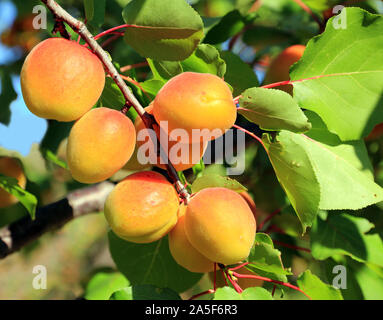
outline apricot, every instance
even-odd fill
[[[153,115],[162,128],[168,133],[169,137],[175,140],[180,140],[176,133],[175,129],[183,129],[188,134],[189,142],[197,142],[201,141],[199,133],[193,137],[193,130],[206,130],[201,132],[202,138],[208,141],[223,135],[226,131],[234,125],[237,114],[231,91],[225,82],[220,78],[212,74],[189,72],[185,72],[172,78],[163,86],[154,99]]]
[[[73,178],[78,181],[84,183],[96,183],[107,179],[123,167],[130,158],[133,153],[135,147],[136,135],[134,126],[130,119],[120,112],[109,108],[101,107],[92,110],[88,112],[73,125],[69,135],[67,149],[67,158],[68,166]]]
[[[294,45],[289,47],[284,50],[274,59],[270,65],[266,75],[264,83],[267,84],[284,81],[290,80],[290,76],[289,74],[291,66],[298,61],[299,61],[303,54],[306,47],[303,45]],[[284,91],[292,95],[293,91],[293,86],[291,85],[277,86],[276,88]]]
[[[0,157],[0,174],[17,179],[20,187],[24,189],[26,186],[26,177],[24,173],[23,169],[18,160],[10,157]],[[9,206],[18,202],[17,198],[6,191],[0,187],[0,208],[4,208]]]
[[[264,282],[263,280],[256,279],[238,278],[237,282],[240,287],[244,290],[251,287],[262,287]],[[225,286],[226,285],[225,281],[221,272],[217,272],[216,275],[216,286],[217,288],[221,288]],[[240,274],[251,275],[255,275],[255,274],[244,267],[242,267],[235,271]],[[214,272],[209,272],[209,277],[212,282],[214,282]]]
[[[252,212],[246,201],[237,193],[229,189],[218,187],[213,188],[207,188],[200,191],[191,199],[186,211],[185,218],[185,228],[186,234],[189,240],[194,247],[205,256],[212,261],[227,265],[237,263],[247,258],[254,241],[256,229],[256,222]]]
[[[169,239],[169,248],[172,255],[175,261],[180,265],[191,272],[202,273],[209,272],[214,270],[214,263],[207,258],[192,246],[186,235],[185,230],[185,217],[186,207],[185,205],[181,205],[178,212],[178,220],[176,226],[170,231],[168,241]]]
[[[150,171],[143,171],[130,175],[120,182],[112,191],[106,200],[104,214],[111,228],[116,235],[125,240],[137,243],[149,243],[157,240],[166,235],[175,225],[177,221],[177,213],[179,205],[179,200],[177,192],[171,183],[167,181],[165,177],[156,172]]]
[[[183,171],[192,167],[196,164],[199,163],[207,147],[208,142],[203,141],[199,141],[195,143],[189,143],[185,141],[186,143],[169,138],[165,131],[162,130],[162,134],[163,138],[161,136],[161,130],[159,126],[156,126],[154,131],[159,139],[163,139],[164,141],[160,141],[165,150],[166,148],[166,155],[177,171]],[[156,158],[151,160],[150,162],[163,169],[167,169],[161,156],[156,156],[157,153],[153,143],[147,132],[143,132],[144,136],[148,136],[145,141],[137,141],[137,147],[139,148],[148,142],[147,150],[146,157],[150,159],[150,155],[154,155]],[[142,130],[146,130],[146,127],[140,117],[137,117],[135,121],[135,125],[137,137]],[[149,114],[153,114],[153,104],[151,104],[145,109]]]
[[[105,82],[105,74],[102,64],[96,55],[76,42],[60,38],[51,38],[42,42],[35,46],[25,59],[20,75],[22,92],[25,103],[30,111],[41,118],[52,119],[67,122],[77,120],[94,106],[99,98],[103,90]]]

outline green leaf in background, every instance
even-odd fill
[[[32,194],[23,189],[18,185],[18,181],[17,179],[0,174],[0,188],[1,188],[8,192],[17,198],[27,210],[29,213],[32,219],[35,219],[35,215],[37,204],[37,198]]]
[[[105,85],[102,93],[100,99],[101,105],[104,107],[111,108],[116,110],[120,110],[125,104],[125,99],[121,91],[111,77],[106,77],[105,81]]]
[[[296,135],[287,131],[282,131],[277,137],[277,141],[272,141],[269,135],[263,135],[263,141],[268,151],[269,157],[281,186],[285,191],[301,222],[304,233],[307,226],[311,226],[319,209],[319,205],[321,197],[321,192],[320,185],[314,170],[313,165],[304,145],[290,137]]]
[[[69,169],[68,164],[64,161],[56,154],[55,154],[50,150],[46,149],[42,151],[43,153],[43,157],[46,159],[62,168],[67,169]]]
[[[85,16],[87,20],[87,24],[88,24],[94,27],[100,27],[104,22],[105,12],[106,0],[84,0],[84,2]]]
[[[345,2],[344,0],[304,0],[302,1],[308,5],[308,6],[314,10],[319,11],[324,11],[330,8],[332,8],[339,4],[341,4]]]
[[[375,15],[358,8],[344,8],[347,18],[345,30],[340,28],[335,29],[333,23],[338,17],[330,19],[327,24],[326,31],[309,42],[303,56],[299,62],[292,67],[290,74],[291,80],[309,79],[304,81],[294,82],[294,97],[299,103],[301,107],[314,111],[322,118],[330,131],[336,134],[344,141],[360,139],[368,135],[376,124],[383,122],[383,63],[383,48],[381,44],[383,40],[383,16]]]
[[[147,60],[154,77],[153,79],[156,80],[160,80],[164,82],[162,83],[165,83],[170,79],[175,76],[183,72],[182,66],[181,65],[179,61],[161,61],[153,60],[148,58]]]
[[[321,281],[317,276],[312,274],[310,270],[306,270],[303,274],[300,275],[297,281],[298,286],[302,290],[314,300],[343,300],[342,296],[341,291]]]
[[[326,210],[341,210],[346,209],[357,210],[379,202],[383,200],[383,189],[372,180],[371,176],[360,169],[360,165],[366,157],[363,154],[359,156],[361,149],[357,149],[357,145],[327,145],[312,139],[308,136],[287,131],[281,131],[277,136],[276,141],[272,142],[265,134],[264,139],[271,161],[281,184],[285,190],[302,223],[304,230],[306,226],[311,226],[319,209]],[[353,150],[355,154],[350,151]]]
[[[145,90],[146,93],[149,94],[152,99],[156,96],[159,90],[161,89],[165,82],[161,80],[154,79],[150,79],[140,83],[141,86],[143,90]]]
[[[273,300],[271,293],[267,290],[263,288],[259,287],[253,287],[245,289],[241,294],[237,293],[233,288],[226,286],[222,288],[218,288],[216,292],[215,293],[213,301],[214,300]]]
[[[98,272],[91,278],[87,285],[85,292],[84,298],[88,300],[108,300],[114,292],[120,289],[127,287],[129,284],[128,280],[120,273],[116,272]]]
[[[259,84],[258,79],[256,75],[249,65],[244,62],[239,56],[235,54],[230,51],[221,51],[220,54],[226,65],[225,81],[230,84],[233,88],[233,95],[237,96],[247,89],[253,87],[257,87]]]
[[[312,125],[312,129],[305,135],[315,140],[322,143],[333,152],[348,161],[353,166],[365,173],[368,178],[373,179],[373,169],[364,140],[358,140],[342,142],[338,136],[330,132],[321,118],[314,112],[306,110],[305,113]]]
[[[60,122],[53,120],[48,120],[48,127],[44,137],[40,145],[40,149],[43,155],[46,155],[48,150],[52,153],[56,154],[60,144],[65,138],[67,138],[74,123],[75,122]]]
[[[327,219],[323,221],[319,216],[313,225],[310,234],[311,247],[313,258],[320,260],[324,260],[334,255],[341,254],[348,255],[359,262],[364,261],[383,267],[383,244],[382,240],[378,234],[365,234],[374,227],[368,220],[360,217],[355,217],[345,213],[329,213]]]
[[[10,105],[17,97],[17,93],[15,91],[13,87],[12,80],[10,74],[4,70],[0,71],[1,82],[0,105],[0,123],[7,125],[10,123],[11,116]]]
[[[347,265],[348,277],[350,273],[352,277],[355,278],[358,284],[365,300],[383,300],[383,269],[372,265],[368,263],[364,264],[354,261],[350,261]],[[343,291],[345,292],[350,288],[347,288]]]
[[[126,29],[124,40],[143,57],[159,60],[181,61],[185,59],[193,53],[203,36],[203,23],[201,18],[187,2],[183,0],[133,0],[123,9],[123,18],[126,23],[134,26]]]
[[[216,48],[210,45],[206,44],[200,44],[191,56],[181,62],[182,67],[184,72],[188,71],[195,72],[204,73],[208,73],[216,75],[221,78],[224,77],[226,70],[226,64],[224,60],[220,56],[220,54]]]
[[[191,187],[193,193],[194,193],[206,188],[216,187],[220,187],[230,189],[237,192],[247,191],[247,188],[242,185],[237,181],[228,177],[223,176],[216,174],[207,174],[200,177],[199,177],[194,181]]]
[[[310,130],[311,125],[303,112],[291,96],[283,91],[274,89],[256,88],[250,88],[243,92],[239,100],[240,109],[238,111],[241,115],[245,116],[248,120],[257,124],[263,129],[268,130],[281,130],[283,129],[295,132],[304,132]]]
[[[112,295],[111,300],[181,300],[181,298],[175,291],[168,289],[157,288],[157,287],[150,285],[134,285],[136,286],[129,287],[119,290]]]
[[[290,275],[291,271],[284,268],[282,262],[281,257],[281,253],[279,250],[275,249],[271,238],[267,234],[261,233],[257,233],[253,247],[251,249],[248,259],[249,264],[245,266],[248,269],[259,275],[268,277],[277,280],[286,282],[287,280],[286,275]]]
[[[149,284],[161,288],[169,288],[178,292],[183,292],[199,281],[202,275],[198,273],[192,273],[183,268],[176,263],[171,255],[169,250],[167,236],[155,242],[147,244],[137,244],[123,240],[116,236],[113,232],[109,232],[109,246],[112,257],[120,272],[122,272],[132,285],[138,285]]]
[[[203,41],[205,43],[212,44],[216,44],[221,43],[225,41],[239,32],[245,27],[245,20],[241,14],[238,10],[233,10],[222,17],[220,21],[213,26],[208,32],[205,37]]]

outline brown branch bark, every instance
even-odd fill
[[[29,216],[20,219],[6,227],[0,229],[0,260],[19,250],[45,233],[58,229],[68,222],[75,218],[91,213],[97,213],[103,211],[105,200],[114,187],[113,183],[105,181],[101,183],[72,192],[66,198],[46,206],[39,208],[36,213],[36,219],[32,220]]]
[[[154,118],[147,113],[126,84],[115,67],[107,54],[94,38],[94,37],[89,31],[84,23],[74,18],[66,11],[54,0],[41,0],[53,14],[55,18],[66,23],[68,25],[77,33],[81,36],[81,37],[98,57],[103,64],[106,71],[110,75],[121,91],[124,96],[127,105],[132,105],[142,119],[147,128],[153,129],[155,122]],[[177,191],[181,198],[187,203],[190,199],[190,195],[179,179],[177,172],[167,157],[165,152],[160,152],[163,159],[166,164],[167,171],[170,178],[174,184]],[[160,144],[160,151],[162,151],[162,148]]]

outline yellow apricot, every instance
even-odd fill
[[[154,104],[153,113],[156,120],[172,139],[179,140],[174,130],[181,129],[185,130],[188,135],[190,142],[198,142],[202,139],[198,136],[193,136],[193,130],[200,130],[207,129],[208,131],[203,134],[203,138],[207,141],[218,137],[234,125],[237,114],[231,91],[225,82],[220,78],[214,75],[205,73],[185,72],[172,78],[163,86],[154,99]],[[210,136],[215,130],[217,132],[214,137]]]
[[[76,42],[60,38],[50,38],[40,43],[28,54],[23,65],[20,76],[22,93],[25,103],[31,112],[40,117],[48,119],[54,119],[60,121],[73,121],[78,119],[93,107],[99,98],[103,90],[105,82],[105,74],[102,64],[95,54],[90,51]]]
[[[67,149],[67,159],[69,168],[73,178],[78,181],[84,183],[96,183],[107,179],[123,167],[130,158],[135,148],[136,135],[134,126],[130,119],[118,111],[103,107],[94,109],[88,112],[74,124],[69,135]]]
[[[207,147],[208,142],[201,141],[194,143],[183,143],[179,141],[171,139],[164,130],[161,130],[159,126],[155,125],[154,131],[160,141],[163,148],[166,149],[166,155],[177,171],[183,171],[188,169],[199,163]],[[140,161],[149,159],[151,163],[163,169],[167,169],[161,156],[157,156],[156,149],[147,131],[143,131],[143,135],[148,137],[143,141],[137,141],[137,148],[141,147],[145,148],[145,158]],[[137,117],[135,121],[135,126],[137,135],[138,137],[141,130],[146,130],[146,127],[140,117]],[[144,109],[150,114],[153,114],[153,103]],[[156,158],[150,159],[152,154]],[[142,146],[147,143],[147,146]]]
[[[10,157],[0,157],[0,174],[10,177],[16,178],[20,187],[24,189],[26,186],[26,178],[23,169],[20,164],[18,160]],[[4,208],[9,206],[18,202],[17,198],[6,191],[0,187],[0,208]]]
[[[256,222],[252,212],[245,200],[237,192],[224,188],[217,187],[215,188],[207,188],[200,191],[191,199],[186,211],[185,218],[185,226],[186,234],[189,240],[194,247],[210,260],[227,265],[237,263],[247,258],[254,241],[256,229]]]
[[[169,248],[172,255],[175,261],[180,265],[186,269],[192,272],[202,273],[209,272],[214,270],[214,263],[208,259],[192,246],[186,235],[185,230],[185,217],[186,207],[185,205],[181,205],[178,212],[178,220],[176,226],[170,231],[168,241],[169,239]]]
[[[283,51],[274,59],[270,65],[266,75],[264,83],[267,84],[284,81],[290,80],[290,67],[299,60],[302,56],[306,47],[303,45],[294,45],[287,48]],[[278,89],[280,89],[292,95],[293,91],[293,85],[285,85],[276,87]]]
[[[156,172],[150,171],[142,171],[130,175],[120,182],[112,191],[106,200],[104,214],[111,228],[115,234],[125,240],[137,243],[149,243],[157,240],[164,236],[173,228],[177,221],[177,213],[179,205],[179,200],[177,192],[171,183],[167,181],[165,177]]]

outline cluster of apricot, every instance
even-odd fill
[[[137,117],[134,125],[128,117],[119,111],[103,107],[92,109],[102,93],[105,81],[104,69],[96,55],[78,43],[60,38],[51,38],[37,45],[26,58],[21,73],[21,86],[25,103],[31,112],[41,117],[61,121],[75,121],[68,138],[67,151],[68,166],[74,179],[84,183],[94,183],[106,180],[123,167],[142,169],[143,165],[138,156],[140,147],[143,143],[138,137],[145,126],[141,118]],[[223,188],[210,188],[202,190],[193,196],[187,205],[182,202],[173,185],[162,175],[153,171],[140,171],[130,175],[118,183],[107,199],[104,212],[111,229],[121,238],[137,243],[148,243],[158,240],[169,233],[170,251],[178,263],[193,272],[206,272],[214,270],[214,263],[231,264],[239,262],[247,257],[254,240],[256,224],[252,211],[246,201],[236,192]],[[175,157],[169,150],[178,144],[190,150],[174,165],[177,171],[188,169],[200,161],[208,141],[217,138],[232,126],[236,119],[236,109],[230,89],[222,79],[214,75],[189,72],[185,72],[169,80],[158,93],[154,100],[145,110],[155,118],[154,132],[158,138],[163,130],[166,136],[167,158],[172,162]],[[160,156],[157,152],[155,164],[162,167]],[[184,134],[180,136],[177,130],[182,130]],[[154,148],[154,140],[148,144]],[[195,157],[195,147],[199,151]]]
[[[195,194],[187,205],[181,202],[172,184],[165,179],[161,174],[153,171],[142,171],[133,174],[121,181],[109,195],[105,204],[105,216],[112,230],[120,237],[128,241],[139,243],[148,243],[158,240],[169,233],[169,247],[172,255],[177,263],[192,272],[210,272],[214,270],[214,261],[225,265],[237,263],[246,259],[253,244],[256,230],[256,222],[252,211],[245,199],[235,191],[219,187],[203,189]]]

